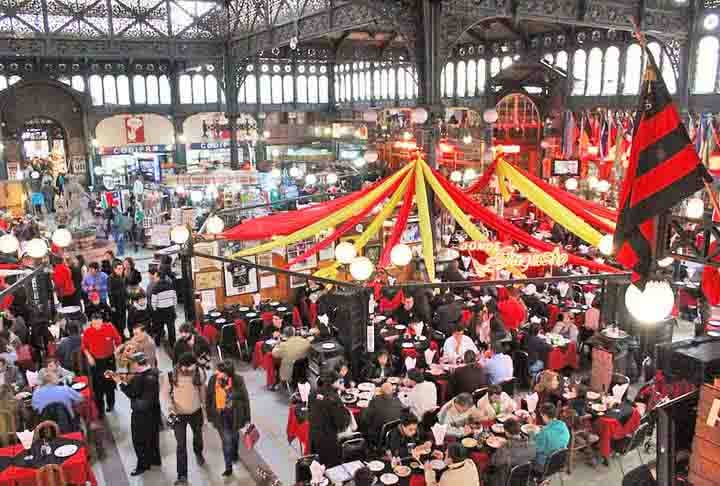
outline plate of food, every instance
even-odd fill
[[[323,343],[322,346],[323,349],[328,349],[328,350],[336,348],[334,343]]]
[[[445,461],[444,461],[440,459],[434,459],[430,461],[430,464],[433,470],[441,470],[445,469],[446,465]]]
[[[405,325],[397,324],[399,325],[395,325],[394,328],[399,331],[403,331],[407,328],[406,327]]]
[[[414,469],[422,469],[423,466],[418,462],[416,461],[414,461],[410,463],[410,467]]]
[[[210,316],[216,318],[221,316],[222,314],[219,312],[212,312],[211,311]]]
[[[389,377],[386,381],[392,384],[398,384],[401,382],[401,378],[399,377]]]
[[[596,412],[603,412],[607,411],[607,407],[606,405],[601,403],[597,403],[592,405],[592,410],[594,410]]]
[[[512,414],[499,414],[501,415],[497,415],[496,420],[502,423],[503,423],[509,419],[512,418]]]
[[[430,369],[430,371],[431,375],[436,376],[443,375],[445,372],[442,367],[438,366],[432,365]]]
[[[365,382],[359,384],[357,388],[361,391],[374,391],[376,387],[373,383]]]
[[[492,436],[488,438],[485,442],[489,447],[494,448],[500,448],[502,447],[506,444],[507,440],[503,438],[495,436]]]
[[[541,427],[537,425],[533,424],[525,424],[521,426],[521,431],[526,435],[530,435],[537,434],[541,429]]]
[[[374,323],[375,322],[384,322],[387,318],[386,316],[382,315],[378,315],[373,318]]]
[[[404,348],[414,348],[414,344],[411,342],[403,342],[401,346]]]
[[[72,444],[66,444],[59,447],[54,451],[54,455],[59,458],[64,458],[69,457],[76,453],[79,449],[78,445]]]
[[[599,393],[592,391],[587,391],[586,396],[587,399],[592,400],[596,400],[600,399],[601,395]]]
[[[493,424],[491,427],[491,431],[492,429],[493,433],[500,434],[504,434],[504,425],[502,424]]]
[[[388,485],[392,485],[398,483],[399,479],[398,476],[392,473],[386,473],[380,476],[380,480],[383,484]]]
[[[368,400],[372,399],[373,395],[373,391],[365,391],[358,393],[357,397],[361,400]]]
[[[278,307],[277,310],[279,312],[283,312],[287,311],[287,307]]]
[[[257,317],[258,314],[254,312],[248,312],[246,315],[246,317],[251,318]]]
[[[360,400],[357,402],[357,406],[360,408],[367,408],[369,405],[369,401],[367,400]]]
[[[522,409],[518,409],[517,411],[516,409],[514,413],[517,417],[522,418],[526,418],[530,416],[530,412],[526,410]]]
[[[243,306],[244,307],[240,307],[237,309],[241,312],[247,312],[251,309],[249,307]]]
[[[385,469],[385,465],[386,464],[381,461],[378,460],[374,460],[367,463],[367,467],[373,472],[379,472]]]
[[[353,403],[358,400],[357,396],[353,394],[349,393],[343,393],[341,396],[341,400],[345,403]]]
[[[276,307],[280,305],[280,302],[278,301],[273,301],[269,303],[271,307]]]
[[[226,319],[221,317],[221,318],[216,319],[215,322],[218,324],[223,324],[227,322],[227,320]]]
[[[423,335],[419,335],[421,336],[417,336],[416,339],[420,341],[426,341],[427,339],[427,337]]]
[[[464,447],[469,448],[473,448],[477,447],[478,443],[476,439],[468,437],[467,437],[461,440],[461,442]]]
[[[396,475],[400,477],[405,477],[409,476],[411,472],[411,468],[409,466],[401,465],[397,465],[399,466],[395,466],[393,470]]]
[[[88,387],[87,383],[82,382],[72,383],[71,388],[72,388],[77,391],[80,391]]]

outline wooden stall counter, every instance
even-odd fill
[[[695,486],[717,486],[720,482],[720,387],[706,384],[701,389],[697,418],[690,462],[689,482]]]

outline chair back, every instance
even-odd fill
[[[633,434],[631,440],[627,444],[625,448],[622,452],[623,456],[634,450],[644,445],[648,438],[648,436],[652,429],[651,424],[647,422],[643,422],[636,430]]]
[[[547,460],[544,471],[543,478],[547,479],[555,474],[556,474],[565,470],[567,462],[569,450],[566,448],[557,450],[550,455]]]
[[[293,364],[292,376],[291,381],[293,385],[300,383],[306,382],[308,375],[308,358],[303,358],[295,361]]]
[[[312,478],[312,476],[309,468],[313,461],[319,461],[319,456],[315,454],[303,456],[297,459],[295,465],[295,484],[306,484],[310,482]]]
[[[487,385],[486,387],[482,387],[477,389],[472,393],[473,399],[476,402],[486,395],[488,390],[488,389]]]
[[[254,318],[256,319],[251,319],[248,323],[248,334],[247,338],[251,345],[255,346],[254,345],[259,339],[261,335],[264,325],[263,320],[259,318]]]
[[[518,385],[522,388],[530,388],[529,357],[528,352],[517,350],[512,353],[512,358],[515,376],[517,377]]]
[[[511,397],[513,397],[515,393],[515,389],[517,381],[518,380],[514,377],[510,379],[500,383],[499,386],[501,387],[502,391],[506,393]]]
[[[431,334],[431,339],[440,343],[441,348],[442,347],[442,343],[444,343],[446,339],[446,335],[442,332],[437,330],[433,330]]]
[[[391,430],[395,427],[401,423],[401,419],[396,419],[387,422],[382,425],[380,431],[380,435],[378,438],[378,444],[381,448],[386,444],[388,435]]]
[[[2,409],[0,412],[0,444],[6,446],[16,442],[17,438],[16,439],[17,425],[15,411],[8,409]]]
[[[38,440],[44,438],[48,440],[52,440],[60,435],[60,429],[57,423],[50,420],[46,420],[39,423],[36,427],[34,431],[33,442]]]
[[[420,426],[424,432],[430,432],[432,427],[439,421],[437,417],[441,407],[435,407],[435,408],[427,411],[423,415]]]
[[[343,441],[341,445],[341,454],[343,463],[359,460],[365,460],[367,457],[366,442],[363,437],[355,437]]]
[[[42,467],[36,472],[36,482],[37,486],[66,486],[67,484],[64,473],[61,466],[56,464],[49,464]]]
[[[237,339],[237,331],[236,327],[234,323],[227,323],[222,326],[220,333],[220,344],[225,347],[231,348],[236,347]]]
[[[527,486],[529,483],[533,467],[533,463],[527,462],[515,466],[511,469],[506,479],[505,486]]]

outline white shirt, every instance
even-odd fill
[[[443,354],[445,358],[463,357],[467,350],[471,350],[478,354],[479,352],[477,347],[471,338],[463,334],[458,350],[458,344],[454,336],[447,337],[443,347]]]
[[[407,393],[407,399],[409,407],[418,419],[422,420],[423,415],[427,412],[437,407],[437,389],[435,384],[426,380],[425,382],[418,384]]]
[[[142,195],[144,190],[144,186],[142,182],[138,179],[137,178],[133,184],[133,193],[137,196]]]

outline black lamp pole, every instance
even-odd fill
[[[183,280],[182,288],[184,309],[187,323],[194,323],[197,317],[195,314],[194,295],[194,286],[192,268],[192,260],[194,252],[194,239],[192,230],[188,228],[190,235],[186,243],[181,246],[179,254],[181,265],[181,272]]]

